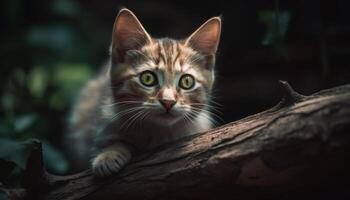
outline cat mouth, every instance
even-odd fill
[[[155,120],[154,121],[157,125],[164,126],[168,126],[173,125],[180,121],[181,117],[181,113],[176,110],[171,110],[167,111],[163,109],[159,110],[157,110],[157,112],[153,115]]]
[[[158,120],[157,119],[158,124],[165,125],[170,125],[176,123],[178,121],[179,117],[173,113],[166,112],[162,112],[164,113],[161,113],[157,115],[156,116]]]
[[[173,114],[169,112],[166,112],[159,114],[158,117],[168,119],[176,118],[177,117]]]

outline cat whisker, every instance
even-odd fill
[[[135,113],[131,116],[126,119],[123,124],[120,125],[120,130],[126,130],[128,129],[124,127],[127,126],[127,128],[129,124],[129,120],[130,122],[135,116],[141,112],[139,109],[138,111],[134,111],[137,113]]]
[[[112,118],[109,118],[106,124],[106,126],[107,126],[115,120],[115,119],[120,118],[123,116],[138,110],[141,108],[137,107],[135,108],[131,108],[124,110],[121,111],[116,113]]]
[[[195,122],[195,118],[198,116],[196,114],[191,112],[190,115],[190,120],[191,124],[194,124]]]
[[[220,108],[219,107],[208,104],[202,103],[193,103],[189,105],[192,106],[194,105],[195,107],[197,105],[207,107],[210,109],[212,109],[221,114],[223,113],[219,110]]]
[[[117,105],[129,105],[143,103],[142,101],[123,101],[119,102],[114,102],[116,103],[101,105],[104,107],[109,107]]]
[[[141,127],[141,125],[142,119],[146,112],[145,110],[141,110],[140,112],[140,116],[139,116],[134,120],[135,122],[135,128],[136,126],[139,130]]]
[[[207,114],[216,118],[217,118],[222,122],[223,122],[225,121],[221,118],[222,117],[217,114],[209,110],[202,109],[198,109],[197,111],[206,113]]]
[[[120,118],[125,115],[133,112],[136,110],[140,109],[138,108],[129,108],[131,109],[127,109],[117,113],[110,118],[107,119],[105,123],[104,121],[104,125],[102,125],[102,128],[97,132],[101,132],[105,129],[111,124],[118,118]]]
[[[129,124],[126,128],[127,131],[139,118],[143,116],[143,114],[147,111],[143,110],[141,110],[137,113],[139,114],[135,114],[135,117],[131,120]]]
[[[198,115],[202,113],[200,112],[203,112],[205,114],[200,116],[202,116],[209,120],[210,121],[216,126],[220,124],[219,122],[218,124],[218,121],[211,117],[209,116],[212,115],[213,115],[222,121],[223,121],[222,118],[214,113],[211,112],[203,109],[198,109],[196,108],[192,110],[192,112]]]
[[[190,112],[188,113],[188,117],[190,124],[190,125],[195,123],[195,119],[197,116],[197,114],[195,113]]]
[[[209,102],[215,104],[216,106],[223,107],[223,105],[219,103],[212,99],[214,98],[211,96],[210,97]]]
[[[224,122],[224,120],[217,114],[214,112],[220,113],[218,114],[223,114],[222,112],[218,110],[213,107],[209,107],[209,109],[201,109],[196,107],[191,106],[193,107],[190,108],[195,109],[198,111],[202,111],[207,113],[211,115],[213,115],[218,118],[220,119],[220,121]],[[211,111],[210,109],[212,109],[216,112]],[[193,105],[197,105],[195,104],[190,104]]]
[[[140,127],[142,127],[142,122],[147,119],[146,118],[150,113],[150,111],[145,111],[143,116],[141,116],[141,119],[139,121]]]
[[[185,112],[183,116],[183,120],[184,120],[186,126],[188,127],[191,123],[191,122],[188,115],[190,115]]]
[[[131,125],[145,112],[144,108],[146,107],[139,107],[139,111],[138,109],[135,114],[130,117],[121,125],[121,129],[125,128],[124,127],[124,125],[126,126],[125,130],[128,130]]]

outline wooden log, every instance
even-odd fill
[[[331,183],[341,185],[342,181],[348,178],[347,162],[350,158],[349,144],[350,140],[350,84],[322,91],[309,96],[304,96],[295,92],[286,81],[280,83],[284,96],[280,103],[271,109],[225,125],[206,132],[185,138],[166,145],[137,157],[128,166],[115,176],[107,179],[96,179],[89,170],[70,176],[55,176],[37,168],[43,168],[40,161],[36,161],[36,172],[43,171],[41,175],[31,180],[37,187],[28,187],[28,177],[26,180],[25,197],[30,198],[53,200],[93,199],[199,199],[215,199],[227,197],[235,199],[279,198],[291,194],[295,196],[300,195],[305,192],[313,196],[312,189],[323,191]],[[40,157],[40,153],[36,152],[36,157]]]

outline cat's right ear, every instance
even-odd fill
[[[121,63],[125,61],[125,55],[127,51],[132,50],[138,50],[143,46],[151,42],[151,38],[135,15],[128,9],[124,8],[125,9],[121,9],[116,18],[113,29],[111,52],[113,59],[117,59],[117,61]]]
[[[202,25],[193,33],[188,37],[185,43],[185,44],[190,46],[194,49],[205,55],[213,55],[216,53],[220,39],[221,29],[221,18],[219,17],[213,17],[207,21]]]

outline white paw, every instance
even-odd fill
[[[127,154],[114,150],[109,150],[111,151],[106,151],[99,154],[93,159],[92,166],[93,173],[97,176],[102,177],[110,176],[116,173],[124,167],[130,160],[130,156]]]

